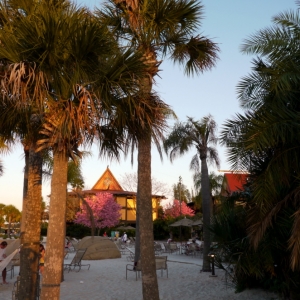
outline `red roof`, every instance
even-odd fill
[[[247,180],[248,174],[242,174],[228,173],[224,173],[224,179],[227,184],[226,190],[230,195],[234,192],[242,191],[244,188],[244,184],[246,184]]]

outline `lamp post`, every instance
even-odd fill
[[[211,258],[212,266],[212,274],[208,276],[213,277],[217,277],[217,275],[215,275],[215,269],[214,264],[215,254],[212,252],[211,252],[207,255]]]
[[[181,184],[182,178],[183,177],[179,176],[179,195],[180,209],[180,218],[182,214],[181,207]],[[181,225],[180,228],[180,243],[182,243],[181,230]]]

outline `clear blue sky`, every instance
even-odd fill
[[[202,0],[205,16],[200,33],[212,39],[219,44],[221,51],[219,55],[220,59],[213,70],[194,78],[188,78],[183,75],[183,70],[169,62],[165,61],[161,66],[161,78],[157,78],[157,84],[155,88],[159,93],[162,99],[172,107],[180,121],[185,121],[187,116],[199,119],[210,113],[215,119],[221,129],[225,120],[231,118],[236,112],[241,112],[236,94],[236,86],[240,79],[251,71],[251,57],[240,53],[240,46],[244,39],[259,30],[271,25],[271,18],[278,13],[291,9],[296,10],[295,0]],[[21,146],[15,148],[13,154],[1,157],[5,167],[5,173],[0,179],[0,203],[14,204],[21,210],[24,160]],[[171,164],[165,155],[162,163],[155,149],[153,149],[152,160],[152,173],[155,178],[170,185],[178,182],[178,177],[182,177],[183,182],[189,189],[193,187],[192,174],[189,170],[189,164],[194,151],[176,160]],[[129,173],[136,172],[137,164],[131,165],[129,159],[123,160],[119,163],[106,161],[102,159],[98,159],[97,148],[93,148],[94,157],[85,159],[83,163],[83,172],[87,189],[92,187],[105,170],[108,164],[117,179],[125,172]],[[77,0],[76,3],[91,7],[100,6],[103,1],[89,0]],[[230,165],[226,162],[225,149],[219,148],[219,153],[221,161],[221,169],[228,169]],[[50,192],[50,183],[44,183],[43,192],[44,199]]]

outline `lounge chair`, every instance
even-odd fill
[[[128,254],[128,250],[126,246],[126,244],[121,244],[123,243],[119,240],[118,240],[114,242],[116,245],[118,249],[122,255]]]
[[[79,272],[80,271],[82,266],[88,266],[88,271],[90,267],[90,264],[81,265],[81,261],[87,249],[86,248],[84,249],[78,249],[70,264],[64,264],[64,270],[68,269],[68,273],[72,268],[73,270],[77,267],[79,268],[77,272]]]
[[[78,244],[78,241],[73,239],[70,239],[69,242],[68,252],[76,252]]]

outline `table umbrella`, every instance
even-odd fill
[[[120,226],[115,229],[119,230],[126,230],[126,227],[124,226]]]
[[[170,224],[170,226],[184,226],[191,227],[193,225],[193,221],[190,219],[185,218],[180,220],[179,220],[174,223]]]
[[[190,227],[192,226],[193,222],[191,219],[187,219],[186,217],[182,219],[177,221],[176,222],[169,225],[170,226],[176,227],[174,226],[180,226],[180,242],[182,242],[181,235],[181,226],[185,226]]]
[[[192,225],[193,226],[199,225],[203,225],[203,220],[201,219],[199,220],[195,220]]]
[[[135,230],[137,229],[131,226],[125,226],[124,229],[127,230]]]

